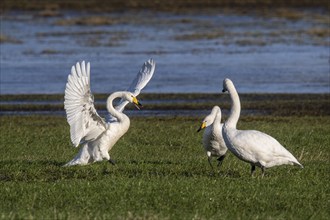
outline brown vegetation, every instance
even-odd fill
[[[219,0],[169,0],[165,1],[143,0],[130,0],[126,1],[118,0],[111,0],[107,1],[101,0],[82,0],[78,1],[58,0],[31,0],[27,1],[17,0],[2,0],[2,9],[5,10],[19,9],[28,10],[41,10],[54,13],[55,10],[60,9],[81,10],[104,11],[108,11],[132,9],[148,9],[157,10],[178,11],[194,9],[212,8],[235,7],[254,8],[260,8],[289,7],[320,7],[329,9],[329,4],[327,0],[303,0],[299,1],[293,0]],[[296,19],[296,14],[292,18]]]
[[[19,44],[24,43],[20,40],[16,39],[12,37],[10,37],[6,35],[0,34],[0,43],[6,43]]]
[[[109,17],[103,16],[88,16],[90,17],[77,18],[65,19],[61,19],[56,22],[57,25],[91,25],[95,26],[104,25],[112,25],[120,23],[122,23],[120,19],[113,19]]]

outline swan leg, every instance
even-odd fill
[[[101,146],[100,148],[100,151],[102,159],[106,160],[113,165],[115,165],[115,161],[112,159],[111,158],[107,150],[107,149],[104,148],[103,150]]]
[[[265,167],[261,166],[263,167],[261,167],[262,173],[261,177],[263,178],[265,174]]]
[[[256,168],[255,165],[251,164],[251,175],[252,177],[254,173]]]
[[[211,175],[214,175],[214,170],[213,166],[211,162],[211,157],[208,157],[208,161],[211,168]]]
[[[224,159],[225,159],[226,155],[224,155],[220,156],[217,160],[218,160],[218,167],[220,167],[221,166]]]
[[[209,164],[211,168],[211,173],[209,174],[214,175],[214,170],[213,166],[211,162],[211,158],[212,156],[210,151],[207,151],[206,153],[207,155]]]
[[[109,160],[109,164],[110,162],[112,165],[116,165],[115,161],[113,159],[109,158],[108,162]]]

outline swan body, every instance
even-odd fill
[[[213,167],[211,161],[212,157],[218,157],[218,162],[219,160],[218,166],[220,166],[224,160],[227,149],[226,145],[222,136],[222,129],[223,125],[221,122],[221,111],[219,107],[218,106],[214,106],[210,114],[204,118],[202,124],[198,130],[198,132],[203,129],[204,129],[203,138],[203,146],[207,156],[210,165],[213,173]]]
[[[148,60],[144,64],[129,88],[128,91],[121,91],[112,93],[107,100],[106,106],[109,114],[106,119],[99,116],[94,106],[94,102],[90,87],[90,64],[85,65],[85,62],[79,63],[72,67],[71,72],[68,77],[68,81],[66,85],[64,106],[67,116],[67,120],[70,126],[70,135],[72,143],[76,147],[81,146],[80,150],[76,156],[64,166],[83,165],[99,161],[106,160],[114,164],[113,160],[110,157],[109,152],[116,142],[128,131],[130,124],[129,117],[122,112],[128,103],[133,103],[138,107],[140,104],[136,97],[149,81],[154,73],[155,65],[154,60]],[[113,101],[117,98],[121,98],[120,104],[114,108]]]
[[[223,83],[223,92],[228,91],[230,95],[232,102],[231,112],[230,113],[232,117],[227,119],[223,126],[222,132],[226,145],[231,152],[240,159],[251,164],[251,174],[253,175],[256,165],[262,169],[262,176],[264,176],[265,168],[269,168],[275,166],[287,164],[292,165],[296,164],[304,168],[293,155],[286,149],[274,138],[262,132],[253,130],[237,130],[236,127],[240,114],[240,102],[239,97],[234,85],[231,80],[225,79]]]

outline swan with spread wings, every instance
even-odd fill
[[[70,126],[70,135],[72,143],[75,147],[82,146],[77,155],[64,166],[84,165],[99,161],[107,160],[114,165],[114,161],[110,158],[109,152],[114,145],[127,131],[130,125],[130,118],[122,112],[128,103],[134,103],[138,109],[140,104],[136,97],[152,78],[155,68],[155,62],[151,59],[145,62],[130,86],[127,91],[118,91],[113,93],[108,97],[106,105],[109,114],[105,119],[99,116],[95,108],[93,97],[90,87],[90,63],[81,62],[72,67],[71,72],[68,77],[68,81],[66,85],[64,106],[66,113],[68,122]],[[113,99],[122,98],[116,107],[113,106]]]

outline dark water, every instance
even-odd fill
[[[197,92],[208,93],[221,92],[223,77],[231,78],[240,92],[245,93],[329,93],[329,35],[312,35],[311,31],[328,28],[329,23],[319,18],[309,17],[310,12],[306,12],[306,18],[295,20],[272,17],[263,17],[255,15],[239,15],[217,11],[198,13],[177,14],[148,12],[132,12],[105,14],[62,12],[60,16],[50,17],[41,17],[36,14],[19,12],[1,15],[1,35],[11,38],[11,42],[1,42],[1,94],[63,93],[67,77],[74,62],[85,60],[91,62],[92,93],[106,93],[126,89],[144,61],[152,57],[157,63],[155,76],[144,91],[161,93],[172,92],[180,93]],[[91,19],[100,17],[108,22],[96,22],[90,25],[84,24]],[[73,22],[73,24],[62,25],[66,22]]]

